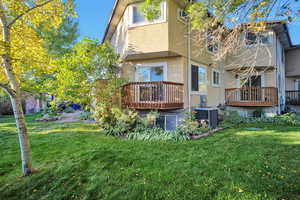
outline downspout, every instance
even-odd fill
[[[278,50],[277,35],[275,34],[274,33],[275,37],[275,43],[276,45],[275,49],[276,53],[275,55],[276,59],[275,64],[276,62],[276,79],[277,93],[278,103],[277,114],[280,114],[281,106],[280,98],[280,94],[279,81],[280,81],[278,77],[279,70],[278,67]]]
[[[187,72],[188,76],[187,74],[188,82],[187,80],[188,88],[188,102],[189,112],[191,112],[191,21],[189,17],[188,18],[188,63]],[[189,3],[192,3],[192,0],[190,0]]]

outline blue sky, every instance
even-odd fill
[[[111,13],[114,4],[114,0],[76,0],[77,9],[77,13],[79,16],[80,40],[81,39],[85,36],[89,36],[90,38],[95,39],[102,40],[103,35]]]
[[[80,40],[85,36],[89,36],[90,38],[95,39],[102,40],[103,35],[110,16],[111,14],[114,3],[114,0],[76,0],[77,8],[77,12],[79,16]],[[289,31],[294,45],[295,44],[300,44],[300,21],[289,26]]]

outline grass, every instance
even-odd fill
[[[39,170],[31,176],[24,178],[20,176],[20,162],[18,140],[15,130],[15,125],[12,118],[0,118],[0,199],[12,199],[21,200],[34,199],[41,200],[48,199],[53,200],[60,199],[130,199],[168,199],[172,200],[199,199],[300,199],[300,127],[284,127],[280,126],[264,127],[260,130],[251,130],[244,128],[234,128],[225,130],[205,139],[183,142],[148,142],[123,140],[107,136],[99,133],[96,126],[92,124],[69,123],[65,124],[34,122],[35,115],[27,117],[33,154],[33,166]]]

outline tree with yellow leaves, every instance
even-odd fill
[[[74,15],[74,5],[72,0],[67,1],[59,0],[0,0],[0,59],[0,86],[10,97],[15,116],[18,133],[21,152],[22,166],[23,175],[27,176],[33,171],[31,150],[21,101],[21,88],[26,86],[26,79],[48,73],[51,73],[51,58],[47,55],[47,51],[44,47],[43,40],[36,31],[36,27],[42,25],[49,29],[56,28],[61,24],[65,16]]]

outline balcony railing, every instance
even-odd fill
[[[182,109],[184,104],[183,101],[183,84],[179,83],[170,82],[162,81],[157,82],[132,82],[127,84],[123,86],[123,92],[122,103],[124,107],[132,109],[159,110]]]
[[[233,106],[267,106],[273,106],[277,105],[278,101],[278,97],[277,88],[271,87],[245,87],[241,88],[236,88],[226,89],[225,92],[226,100],[225,98],[226,104],[226,105]]]
[[[286,103],[290,105],[300,105],[300,90],[296,90],[292,91],[286,91]]]

